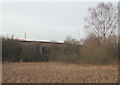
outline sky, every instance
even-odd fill
[[[98,2],[2,2],[4,3],[0,3],[0,11],[1,17],[0,15],[1,20],[0,21],[1,25],[0,27],[2,31],[2,35],[6,37],[7,35],[12,36],[10,35],[14,34],[15,38],[20,39],[24,39],[25,37],[25,32],[27,40],[45,40],[52,41],[50,40],[60,41],[64,41],[67,36],[69,35],[78,40],[86,37],[86,31],[84,28],[85,22],[84,18],[88,16],[88,11],[89,7],[96,7],[96,6]]]

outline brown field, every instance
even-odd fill
[[[4,83],[23,83],[101,83],[116,83],[118,80],[118,73],[117,66],[107,65],[109,66],[99,66],[85,65],[75,64],[71,64],[55,63],[49,62],[47,63],[43,62],[41,63],[9,63],[3,64],[3,67],[2,72],[3,70],[2,78],[3,76],[2,81]]]

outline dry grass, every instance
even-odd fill
[[[113,83],[117,82],[118,78],[118,73],[117,66],[96,66],[86,65],[72,64],[53,63],[52,62],[46,63],[42,62],[44,63],[13,63],[3,64],[3,83],[7,82],[14,83],[98,83],[102,82],[107,83]]]

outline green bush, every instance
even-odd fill
[[[20,55],[22,48],[21,43],[20,45],[19,41],[16,40],[3,38],[2,41],[2,57],[3,61],[13,61],[13,62],[21,60],[20,59]]]
[[[52,44],[50,50],[49,54],[50,56],[50,61],[61,62],[71,63],[75,63],[79,61],[80,59],[80,46],[72,44],[65,43],[59,46],[59,45]]]

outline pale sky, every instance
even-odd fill
[[[30,40],[49,40],[64,41],[64,39],[68,36],[66,35],[70,35],[74,38],[79,40],[79,36],[80,38],[85,38],[86,34],[86,32],[84,28],[85,23],[84,18],[88,16],[88,8],[91,7],[96,7],[96,6],[98,2],[5,2],[0,4],[0,14],[2,14],[1,18],[3,19],[0,22],[1,22],[2,34],[3,35],[5,36],[14,34],[16,39],[17,38],[24,39],[24,34],[26,31],[27,39]],[[80,33],[80,36],[79,35]]]

